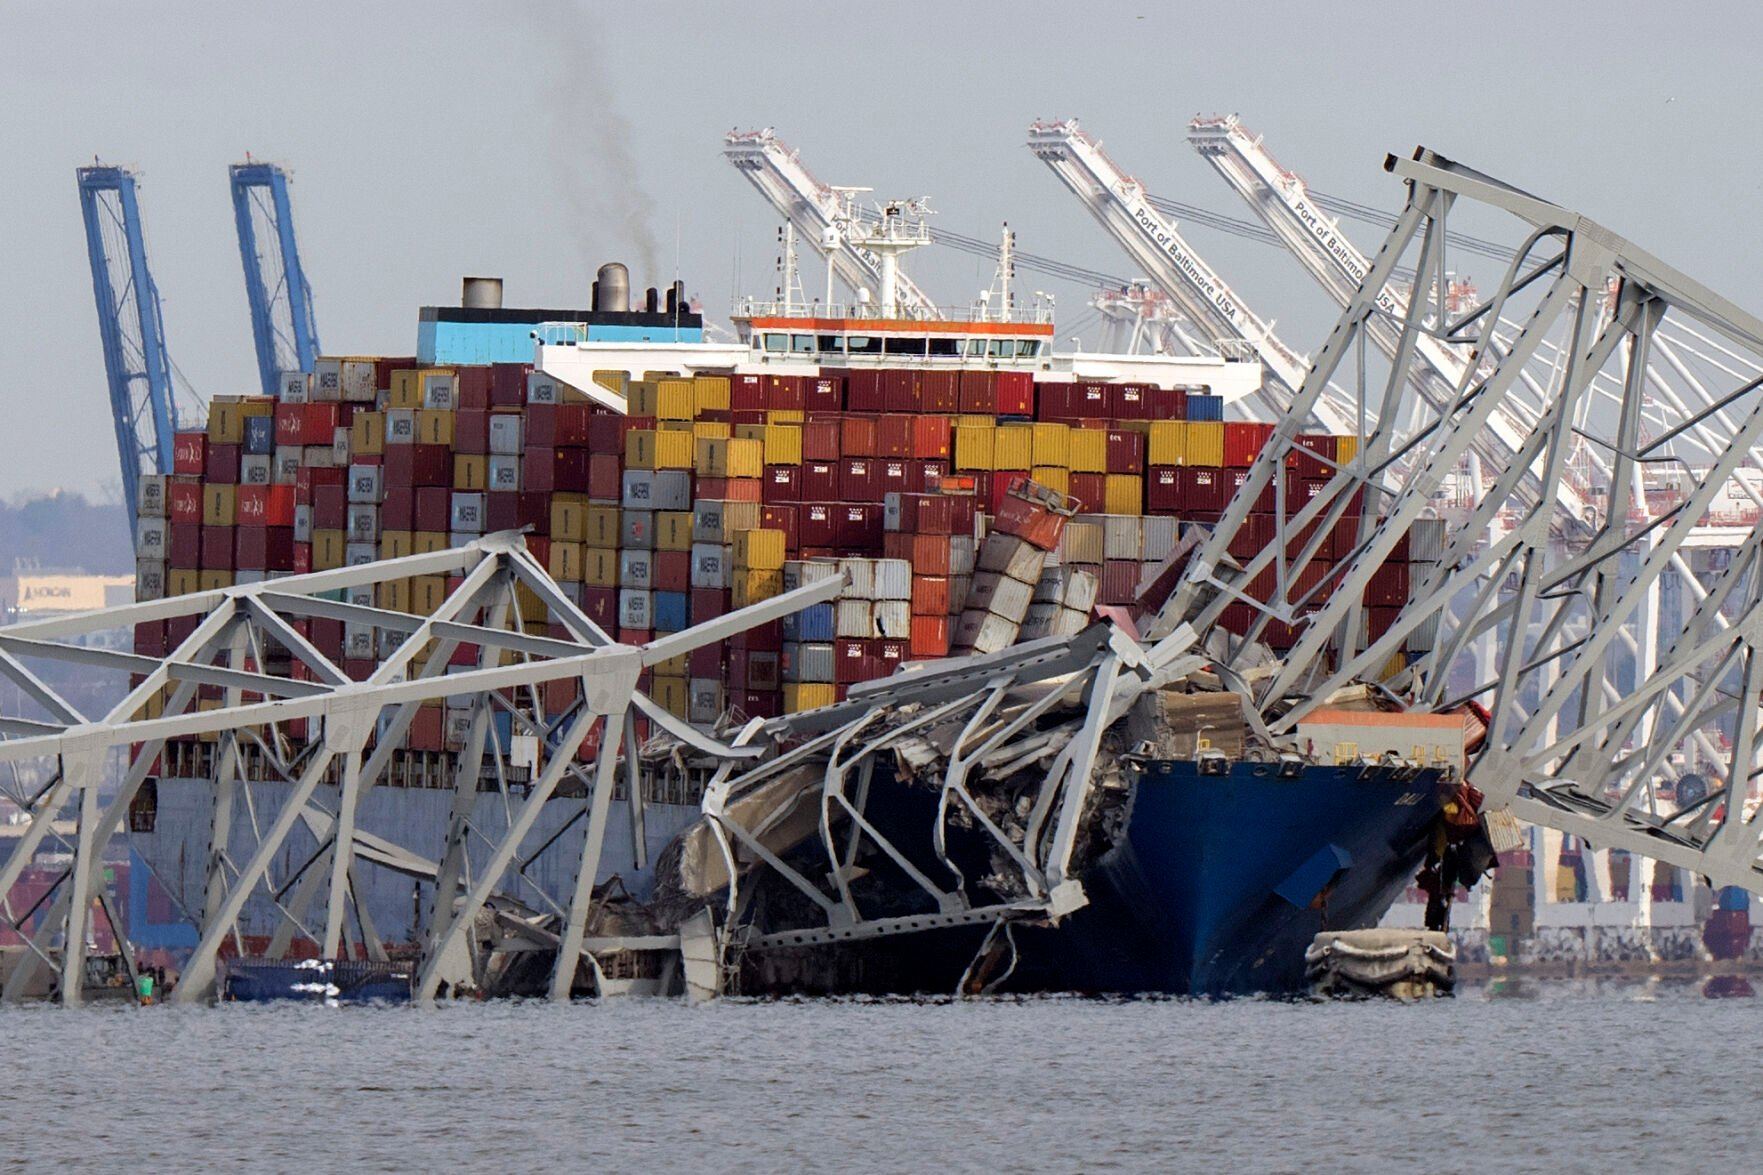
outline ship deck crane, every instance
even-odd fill
[[[826,258],[837,278],[859,297],[863,291],[879,292],[884,284],[883,258],[854,238],[861,236],[861,216],[852,197],[867,189],[831,187],[820,182],[802,165],[796,152],[779,140],[770,128],[748,132],[731,131],[725,138],[724,155],[784,218]],[[891,275],[896,312],[910,318],[942,318],[936,306],[905,274],[896,271]]]
[[[1095,140],[1080,129],[1075,119],[1032,123],[1027,144],[1037,157],[1047,164],[1144,271],[1213,342],[1224,358],[1258,358],[1265,372],[1262,402],[1270,412],[1281,414],[1303,382],[1310,363],[1277,338],[1271,323],[1258,317],[1181,236],[1174,225],[1155,208],[1144,186],[1117,166]],[[1335,391],[1315,404],[1314,413],[1330,432],[1358,432],[1355,408],[1342,393]]]
[[[279,373],[286,371],[313,372],[320,351],[311,290],[301,261],[293,223],[287,171],[279,165],[254,161],[247,157],[246,162],[229,166],[230,187],[261,385],[265,395],[278,395]]]
[[[158,293],[149,268],[134,173],[125,168],[97,163],[76,171],[114,427],[119,454],[123,496],[132,532],[136,517],[141,475],[172,471],[174,437],[179,421]]]

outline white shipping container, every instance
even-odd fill
[[[490,490],[501,491],[518,491],[521,487],[521,460],[519,456],[501,455],[492,455],[487,460],[487,485]]]
[[[310,504],[297,504],[294,508],[294,542],[311,542],[313,509]]]
[[[353,541],[345,543],[345,566],[357,566],[375,562],[377,558],[377,545],[373,542],[360,542]]]
[[[626,588],[620,590],[618,610],[619,624],[621,628],[636,630],[647,630],[653,628],[653,609],[652,592],[642,589]]]
[[[1068,607],[1061,607],[1051,621],[1047,635],[1054,636],[1072,636],[1082,631],[1090,621],[1088,611],[1081,611]]]
[[[452,372],[425,375],[422,379],[422,400],[424,408],[435,410],[451,410],[457,408],[457,379]]]
[[[848,639],[867,639],[876,636],[874,607],[872,601],[841,599],[835,605],[835,633],[837,637]]]
[[[1019,631],[1019,639],[1023,641],[1038,639],[1051,634],[1053,620],[1061,610],[1057,603],[1037,602],[1029,607]]]
[[[1045,565],[1043,551],[1022,539],[1001,533],[996,533],[988,537],[980,553],[978,571],[1001,574],[1031,584],[1039,580]]]
[[[349,462],[338,459],[333,446],[306,446],[301,449],[301,465],[314,468],[345,468]]]
[[[1170,516],[1146,515],[1141,520],[1142,561],[1161,565],[1174,550],[1177,534],[1177,519]]]
[[[381,490],[383,478],[383,467],[378,465],[354,464],[348,467],[348,487],[347,498],[350,503],[363,504],[378,503],[381,499]]]
[[[163,559],[153,558],[151,559],[137,559],[136,566],[135,601],[142,602],[163,599],[166,593],[166,565]]]
[[[712,542],[695,542],[691,548],[690,585],[695,588],[721,589],[730,587],[729,571],[732,564],[732,550],[723,544]]]
[[[959,615],[965,608],[971,585],[971,575],[950,575],[949,580],[949,607],[951,615]]]
[[[375,505],[364,505],[358,504],[348,506],[346,519],[348,543],[373,543],[379,538],[379,508]]]
[[[538,371],[528,372],[527,381],[526,399],[529,404],[558,404],[562,398],[558,381],[554,377]]]
[[[375,607],[374,586],[368,583],[367,585],[356,585],[345,589],[345,602],[360,607]]]
[[[342,361],[340,366],[341,386],[341,399],[358,403],[372,403],[376,398],[375,375],[375,363],[370,360],[347,359]]]
[[[647,589],[653,588],[653,553],[646,550],[626,550],[620,552],[619,563],[619,583],[622,588]],[[648,627],[647,624],[627,627]]]
[[[352,453],[350,429],[339,426],[333,432],[333,439],[331,447],[334,463],[339,466],[346,466],[349,462]]]
[[[523,417],[516,414],[500,413],[489,416],[488,445],[490,453],[496,455],[515,456],[522,452],[522,431]]]
[[[846,577],[846,585],[839,598],[858,600],[873,600],[875,596],[875,560],[862,558],[840,558],[837,565]]]
[[[968,609],[962,613],[956,624],[952,642],[955,652],[993,653],[1001,651],[1016,642],[1020,627],[1018,623],[980,609]]]
[[[651,486],[651,510],[684,511],[692,508],[692,474],[683,470],[662,470],[653,472]],[[747,503],[757,508],[758,503]]]
[[[884,600],[874,604],[875,626],[878,634],[884,638],[904,640],[910,638],[911,606],[909,601],[897,600]]]
[[[416,443],[416,409],[388,409],[384,415],[384,440],[387,445]]]
[[[655,537],[653,513],[649,511],[629,510],[622,510],[620,514],[621,535],[619,544],[621,548],[653,550]]]
[[[911,600],[912,568],[908,560],[884,558],[874,561],[874,598],[878,600]]]
[[[370,625],[351,622],[346,622],[344,626],[344,657],[352,659],[371,659],[374,655],[374,628]]]
[[[316,361],[312,382],[309,385],[309,399],[314,402],[336,402],[342,400],[342,365],[340,360],[321,358]]]
[[[168,556],[169,520],[157,517],[142,517],[136,522],[135,553],[138,559],[163,560]]]
[[[299,446],[278,446],[273,454],[272,473],[272,483],[277,484],[292,484],[297,481],[298,471],[301,466],[302,450]]]
[[[841,572],[837,562],[829,560],[787,560],[784,565],[782,574],[784,591],[789,591],[838,576]]]
[[[1067,609],[1075,610],[1086,616],[1094,608],[1099,588],[1099,578],[1091,571],[1079,569],[1068,569],[1065,581],[1065,590],[1060,602]]]
[[[1440,614],[1436,611],[1427,615],[1416,628],[1409,632],[1404,641],[1404,648],[1411,653],[1424,653],[1432,650],[1436,646],[1440,625]]]
[[[980,540],[965,536],[955,536],[950,539],[949,555],[951,575],[972,575],[976,566],[976,554]]]
[[[147,474],[140,477],[138,484],[136,508],[137,517],[142,518],[152,517],[162,518],[167,516],[167,476],[159,474]]]
[[[465,547],[482,538],[481,533],[450,531],[449,536],[449,548],[460,548]]]
[[[1058,604],[1063,597],[1067,572],[1065,568],[1049,566],[1043,568],[1042,574],[1035,584],[1033,598],[1035,604],[1051,603]]]
[[[890,532],[896,532],[900,530],[903,516],[903,506],[902,495],[898,492],[889,492],[884,495],[883,503],[884,509],[884,530]]]
[[[1100,564],[1104,557],[1103,527],[1092,519],[1071,518],[1064,526],[1060,544],[1062,562],[1066,564]]]
[[[828,683],[835,681],[835,647],[832,643],[808,642],[796,646],[797,654],[793,666],[793,676],[785,679],[799,682]]]
[[[261,569],[239,569],[234,572],[234,584],[240,586],[266,582],[269,577],[269,573]]]
[[[974,586],[966,603],[969,608],[984,606],[986,610],[1019,624],[1025,616],[1033,596],[1032,586],[1008,577],[980,571],[974,578]],[[979,598],[983,593],[987,597],[982,605]]]
[[[1447,542],[1446,524],[1444,518],[1416,518],[1411,526],[1409,536],[1409,557],[1412,562],[1423,563],[1436,563],[1442,560]]]
[[[272,458],[268,455],[249,454],[241,456],[239,481],[240,485],[270,485],[272,480]]]
[[[688,720],[695,724],[710,725],[720,718],[725,708],[722,682],[715,678],[691,678],[688,685]]]
[[[450,527],[452,531],[481,534],[486,523],[487,511],[487,499],[484,493],[453,492],[451,496]]]
[[[1139,561],[1142,557],[1142,533],[1140,516],[1130,515],[1100,515],[1103,537],[1103,558],[1109,560],[1124,560]]]
[[[277,398],[282,402],[294,404],[307,403],[310,397],[311,375],[303,371],[279,371],[277,379]]]
[[[658,508],[653,504],[654,472],[646,470],[627,470],[622,473],[621,506],[626,509],[652,510]]]

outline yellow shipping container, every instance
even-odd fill
[[[1347,465],[1356,457],[1361,445],[1360,437],[1348,435],[1340,435],[1335,438],[1337,462],[1343,466]]]
[[[617,549],[589,547],[583,549],[582,572],[583,581],[589,586],[598,587],[618,587],[619,562]]]
[[[515,586],[516,599],[527,632],[537,635],[543,635],[545,626],[549,619],[548,608],[540,597],[523,582],[517,582]]]
[[[1005,424],[996,428],[993,470],[1016,471],[1026,471],[1033,465],[1034,439],[1035,429],[1040,426],[1025,424]]]
[[[726,421],[693,420],[692,429],[694,437],[700,440],[715,438],[726,439],[732,435],[732,425]]]
[[[215,397],[210,404],[207,431],[208,441],[217,444],[241,444],[243,439],[244,420],[243,401],[238,397]]]
[[[1068,440],[1069,460],[1068,467],[1072,473],[1099,473],[1106,472],[1107,433],[1101,429],[1075,428],[1070,430]]]
[[[1031,466],[1049,466],[1070,469],[1069,447],[1069,427],[1062,423],[1036,423],[1031,426],[1032,436]]]
[[[997,429],[993,422],[987,420],[983,423],[963,423],[956,426],[954,434],[954,466],[956,470],[974,472],[992,470],[995,466],[995,436]]]
[[[738,438],[764,441],[766,426],[762,424],[744,423],[733,426],[732,436]]]
[[[799,683],[791,682],[783,684],[783,704],[786,712],[797,713],[829,706],[836,702],[836,686],[831,683]]]
[[[657,430],[662,432],[673,431],[678,431],[694,435],[695,423],[689,420],[661,419],[656,422]]]
[[[658,675],[653,678],[650,696],[661,708],[681,720],[687,718],[689,711],[689,692],[688,679],[683,677]]]
[[[376,590],[376,597],[379,608],[408,613],[412,611],[412,599],[410,587],[410,580],[406,578],[380,582]]]
[[[344,566],[346,540],[346,532],[339,529],[317,529],[312,532],[312,567],[314,571],[335,569]]]
[[[763,444],[763,464],[768,465],[801,465],[802,459],[801,427],[790,424],[768,424],[765,429]]]
[[[447,582],[444,576],[433,575],[413,577],[409,580],[412,610],[420,615],[425,615],[433,612],[441,606],[447,596]]]
[[[689,677],[689,657],[686,653],[656,663],[654,667],[654,675],[659,676],[666,676],[684,678]]]
[[[656,381],[644,380],[630,382],[626,391],[628,410],[629,415],[639,417],[658,417],[659,391]]]
[[[1030,471],[1031,477],[1036,483],[1062,494],[1069,494],[1069,480],[1071,471],[1059,466],[1035,466]]]
[[[608,550],[616,550],[620,543],[621,531],[621,510],[616,506],[594,504],[587,507],[582,541],[588,546]]]
[[[654,470],[656,466],[656,445],[657,431],[649,429],[631,429],[625,433],[625,444],[624,467],[628,470]]]
[[[1106,476],[1104,492],[1104,513],[1120,515],[1140,515],[1143,511],[1143,478],[1137,475],[1111,474]]]
[[[781,571],[786,557],[786,535],[783,530],[758,528],[740,531],[736,534],[733,546],[734,566],[737,570],[748,570]]]
[[[690,421],[694,415],[695,396],[694,381],[688,378],[668,378],[657,381],[657,416],[666,419]]]
[[[449,545],[449,536],[448,532],[432,531],[414,531],[412,535],[412,546],[414,554],[428,554],[447,549]]]
[[[588,503],[584,494],[560,493],[551,497],[550,536],[554,542],[581,543],[586,539]]]
[[[425,372],[418,370],[397,370],[392,373],[391,384],[388,399],[388,407],[400,409],[421,409],[423,400],[422,393],[422,377]]]
[[[655,513],[655,541],[657,550],[678,551],[689,551],[692,545],[693,513],[689,511],[663,511]]]
[[[456,454],[454,458],[453,488],[462,491],[485,491],[487,487],[487,456],[464,454]]]
[[[548,569],[552,577],[561,582],[580,582],[583,563],[583,548],[579,542],[571,541],[558,541],[554,536],[549,548]]]
[[[168,596],[187,595],[199,590],[199,573],[193,569],[171,569],[167,571],[166,588]]]
[[[805,422],[806,416],[805,409],[769,409],[766,413],[766,421],[767,425],[784,424],[794,424],[799,425]]]
[[[380,558],[385,559],[405,557],[413,553],[413,532],[404,530],[382,532],[379,542]]]
[[[455,413],[451,410],[435,409],[424,409],[417,412],[417,439],[419,443],[451,446],[454,442]]]
[[[654,445],[655,449],[654,468],[658,470],[678,469],[689,470],[693,467],[694,449],[694,437],[689,430],[670,430],[656,431]]]
[[[1222,467],[1224,463],[1224,448],[1223,444],[1224,428],[1222,422],[1210,421],[1188,421],[1187,426],[1186,451],[1186,465],[1206,467]]]
[[[731,601],[733,606],[738,608],[780,595],[782,591],[782,570],[767,570],[745,569],[735,571],[732,576],[732,586]]]
[[[622,396],[626,396],[628,401],[630,380],[627,371],[603,369],[592,372],[592,379],[598,386]]]
[[[234,526],[236,518],[236,487],[231,484],[205,484],[202,491],[203,511],[203,526]]]
[[[350,450],[352,455],[374,455],[384,453],[384,414],[376,411],[357,412],[352,416],[350,426]]]
[[[725,376],[700,376],[693,378],[693,393],[694,415],[707,411],[727,411],[731,405],[730,379]]]
[[[1186,454],[1187,449],[1188,421],[1156,421],[1150,423],[1147,438],[1147,451],[1146,458],[1149,464],[1164,466],[1176,466],[1188,464]]]

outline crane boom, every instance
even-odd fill
[[[1371,261],[1354,246],[1335,221],[1311,200],[1303,180],[1278,165],[1257,138],[1249,134],[1233,116],[1195,118],[1190,125],[1189,144],[1221,174],[1338,304],[1344,306],[1355,296],[1371,268]],[[1434,406],[1449,402],[1466,378],[1470,363],[1463,350],[1421,332],[1413,349],[1423,366],[1410,373],[1413,384]],[[1401,323],[1408,318],[1408,296],[1389,284],[1375,294],[1377,313],[1368,324],[1367,335],[1386,356],[1395,356],[1400,346]],[[1507,408],[1489,419],[1489,439],[1477,447],[1490,457],[1495,444],[1506,454],[1522,449],[1535,424]],[[1562,507],[1578,520],[1587,517],[1588,502],[1582,487],[1565,477],[1554,488]],[[1545,393],[1531,381],[1527,381],[1532,395],[1540,400]]]
[[[171,471],[178,420],[158,294],[149,269],[133,171],[100,164],[78,169],[77,177],[126,507],[132,529],[136,520],[140,476]]]
[[[276,396],[280,371],[313,372],[320,350],[310,288],[300,259],[293,223],[287,171],[278,165],[249,161],[229,167],[230,188],[261,384],[265,395]]]
[[[725,138],[724,155],[762,195],[831,264],[840,281],[855,294],[860,290],[880,291],[883,278],[882,258],[851,239],[857,217],[846,196],[857,189],[836,189],[818,181],[800,161],[798,154],[777,138],[771,128],[748,132],[731,131]],[[902,273],[894,274],[896,310],[905,317],[942,318],[934,303]]]
[[[1210,335],[1220,354],[1227,358],[1252,356],[1262,363],[1265,375],[1262,399],[1271,412],[1283,412],[1303,383],[1310,363],[1278,339],[1270,323],[1256,316],[1244,302],[1180,235],[1175,226],[1156,209],[1144,186],[1117,166],[1094,139],[1080,129],[1075,118],[1031,124],[1028,146],[1088,208],[1097,220],[1189,319]],[[1315,415],[1333,432],[1353,430],[1351,409],[1329,397],[1318,402]]]

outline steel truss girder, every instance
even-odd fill
[[[1713,882],[1763,892],[1760,833],[1750,796],[1763,756],[1762,663],[1763,540],[1750,534],[1711,581],[1685,590],[1695,603],[1681,619],[1659,616],[1657,588],[1667,569],[1687,577],[1689,540],[1717,494],[1763,447],[1763,321],[1594,222],[1425,150],[1385,165],[1408,183],[1407,203],[1318,355],[1309,377],[1214,534],[1195,555],[1158,623],[1210,628],[1230,603],[1247,603],[1258,615],[1251,636],[1276,619],[1300,626],[1292,652],[1259,682],[1255,701],[1274,736],[1290,736],[1300,720],[1341,686],[1375,680],[1413,632],[1438,624],[1431,650],[1382,682],[1424,708],[1454,696],[1480,698],[1492,713],[1488,736],[1469,767],[1476,785],[1526,819],[1699,872]],[[1330,529],[1358,492],[1368,503],[1355,551],[1302,596],[1296,584],[1318,553],[1315,539],[1289,556],[1282,540],[1239,567],[1225,549],[1262,489],[1279,482],[1306,412],[1372,331],[1397,319],[1382,409],[1356,455],[1281,530]],[[1483,495],[1435,565],[1414,565],[1410,599],[1383,636],[1369,640],[1360,627],[1366,589],[1449,472],[1495,418],[1541,392],[1526,408],[1532,428],[1507,454],[1482,447]],[[1438,272],[1451,208],[1465,200],[1518,218],[1526,234],[1502,280],[1480,309],[1454,324],[1423,281],[1396,317],[1379,301],[1400,260],[1418,249],[1418,274]],[[1654,343],[1663,323],[1710,340],[1732,359],[1731,380],[1652,427],[1646,400],[1674,356]],[[1567,544],[1552,523],[1572,448],[1597,448],[1611,477],[1609,506]],[[1673,458],[1673,442],[1692,436],[1714,459],[1674,504],[1654,515],[1640,495],[1642,465]],[[1440,369],[1427,349],[1443,338],[1468,343],[1467,359],[1448,401],[1398,413],[1396,395],[1412,371]],[[1661,795],[1672,751],[1699,754],[1730,744],[1716,770],[1716,800],[1681,810]],[[1489,635],[1503,642],[1503,654],[1469,691],[1445,685],[1462,649]],[[1525,365],[1550,348],[1559,359],[1548,382],[1525,381]],[[1245,640],[1229,652],[1226,669],[1245,669],[1256,655]],[[1264,572],[1276,581],[1266,604],[1245,589]],[[1469,612],[1453,617],[1450,604],[1474,586]],[[1591,410],[1593,395],[1614,398],[1614,407]],[[1501,322],[1517,324],[1507,340],[1494,337]]]

